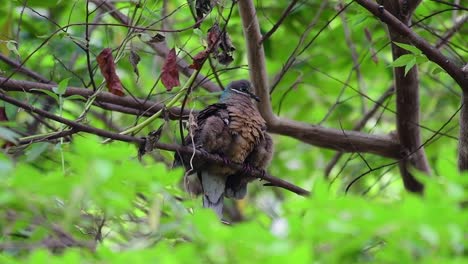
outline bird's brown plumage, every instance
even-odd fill
[[[251,87],[249,82],[244,80],[231,83],[227,95],[219,103],[208,106],[195,117],[195,125],[191,127],[191,131],[184,141],[185,145],[193,145],[197,148],[211,153],[220,155],[237,163],[247,164],[252,167],[265,168],[271,160],[273,149],[271,137],[266,132],[266,123],[251,100],[254,96],[250,91]],[[218,184],[222,182],[222,193],[228,197],[239,199],[245,197],[247,182],[253,179],[244,171],[237,171],[232,168],[199,160],[198,169],[198,175],[201,180],[201,172],[219,179],[211,184]],[[186,155],[176,156],[176,161],[182,162],[186,168],[190,168],[190,157]],[[217,201],[210,201],[210,204],[218,203],[218,192],[209,194]],[[206,198],[208,190],[203,190]],[[231,89],[239,89],[234,91]]]

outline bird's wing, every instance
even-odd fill
[[[198,113],[195,119],[194,124],[190,124],[189,133],[184,140],[183,145],[188,146],[193,146],[196,148],[202,148],[206,151],[210,152],[210,150],[203,147],[203,142],[209,140],[206,136],[210,126],[214,125],[214,127],[218,129],[213,129],[212,132],[216,132],[223,125],[224,120],[223,122],[222,118],[227,115],[226,105],[218,103],[210,105]],[[188,169],[192,155],[175,153],[174,158],[174,162],[173,166],[175,167],[183,165]],[[211,144],[212,149],[214,147],[213,144]],[[205,135],[202,139],[201,135]]]
[[[270,162],[274,151],[274,147],[272,139],[270,135],[262,131],[263,135],[255,146],[252,151],[245,160],[245,164],[249,164],[251,166],[255,168],[261,169],[265,169]],[[239,172],[229,176],[226,183],[225,191],[225,195],[229,198],[241,199],[244,198],[247,192],[247,183],[255,179],[247,175],[243,175],[242,176],[243,172]]]

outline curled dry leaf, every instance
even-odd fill
[[[202,19],[205,14],[209,14],[214,6],[215,5],[215,1],[209,0],[196,0],[195,7],[197,17],[197,21],[198,20]]]
[[[217,22],[209,29],[208,38],[208,49],[212,50],[215,57],[220,64],[227,65],[233,61],[232,52],[236,50],[228,33],[226,32],[222,32]]]
[[[139,71],[137,66],[141,59],[139,55],[133,50],[131,50],[130,53],[129,59],[134,71],[137,76],[137,80],[139,77]]]
[[[120,96],[124,96],[123,88],[120,80],[116,72],[115,66],[113,58],[111,48],[106,48],[97,56],[97,60],[100,70],[106,81],[106,85],[109,91],[113,94]]]
[[[168,91],[171,91],[173,87],[179,86],[180,85],[179,76],[179,72],[178,72],[176,60],[177,60],[177,56],[174,48],[170,50],[170,51],[167,55],[166,59],[163,65],[162,70],[161,77],[161,81]]]
[[[151,38],[149,42],[152,43],[156,43],[163,42],[165,40],[165,36],[159,33],[158,33],[152,37]]]
[[[193,57],[193,61],[189,68],[197,70],[200,70],[201,67],[203,62],[205,61],[209,54],[209,50],[207,49],[205,49]]]

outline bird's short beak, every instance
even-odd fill
[[[249,93],[250,97],[256,101],[259,102],[261,101],[259,97],[252,93]]]

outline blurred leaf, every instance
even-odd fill
[[[15,55],[20,56],[20,55],[17,49],[16,45],[16,41],[10,40],[8,41],[6,41],[6,45],[7,49],[14,53]]]
[[[36,160],[42,154],[47,150],[50,144],[46,142],[40,142],[33,144],[26,152],[27,162],[32,162]]]
[[[55,99],[58,104],[59,101],[59,96],[55,93],[51,91],[42,89],[37,89],[33,88],[33,89],[30,90],[32,91],[36,91],[46,94]]]
[[[403,43],[395,42],[393,42],[393,43],[401,48],[406,50],[409,51],[415,55],[418,55],[422,54],[422,51],[421,51],[417,48],[411,45]]]
[[[68,86],[68,83],[71,78],[66,78],[59,82],[58,86],[52,88],[53,92],[57,94],[57,95],[61,95],[65,94],[66,90]]]
[[[1,126],[0,127],[0,138],[8,142],[10,142],[16,144],[18,143],[17,139],[21,136],[14,131],[8,128]]]

